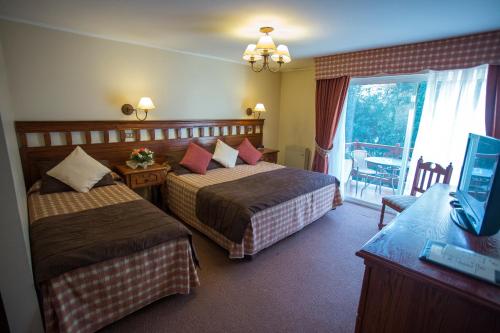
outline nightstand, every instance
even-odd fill
[[[124,179],[127,186],[137,192],[138,189],[150,189],[150,201],[159,207],[162,207],[160,186],[166,181],[167,167],[155,163],[145,169],[140,167],[133,169],[125,165],[120,165],[116,166],[117,171]],[[142,190],[141,196],[148,197]]]
[[[267,148],[260,148],[258,150],[262,153],[262,157],[261,160],[264,161],[272,163],[277,163],[279,150]]]

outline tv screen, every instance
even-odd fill
[[[497,167],[499,163],[500,149],[500,140],[494,138],[472,134],[470,134],[459,183],[457,196],[463,208],[469,222],[477,233],[479,232],[487,210],[490,203],[491,195],[499,181],[495,182],[495,177],[497,173]]]

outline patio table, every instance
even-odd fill
[[[373,178],[378,179],[378,183],[376,189],[379,188],[379,193],[381,193],[383,183],[388,183],[392,189],[395,194],[395,186],[399,177],[398,172],[395,170],[400,170],[402,165],[402,161],[401,159],[386,157],[379,157],[374,156],[366,158],[366,162],[370,164],[374,164],[379,166],[386,172],[378,173]]]
[[[367,157],[366,160],[369,163],[375,164],[392,167],[399,168],[401,168],[402,163],[401,159],[385,157]]]

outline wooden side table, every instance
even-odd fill
[[[258,150],[262,153],[262,157],[261,160],[264,161],[271,163],[277,163],[279,150],[267,148],[259,148]]]
[[[133,169],[125,165],[120,165],[116,166],[117,171],[124,179],[127,186],[132,189],[135,190],[143,188],[149,188],[151,191],[151,202],[160,207],[162,207],[160,186],[166,181],[167,167],[156,163],[144,169],[140,167]]]

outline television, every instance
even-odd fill
[[[500,149],[500,140],[490,137],[473,134],[469,134],[467,146],[461,171],[460,178],[456,194],[456,200],[453,204],[454,208],[451,212],[451,218],[458,225],[464,229],[476,235],[492,235],[496,233],[500,230],[500,169],[499,165]]]

